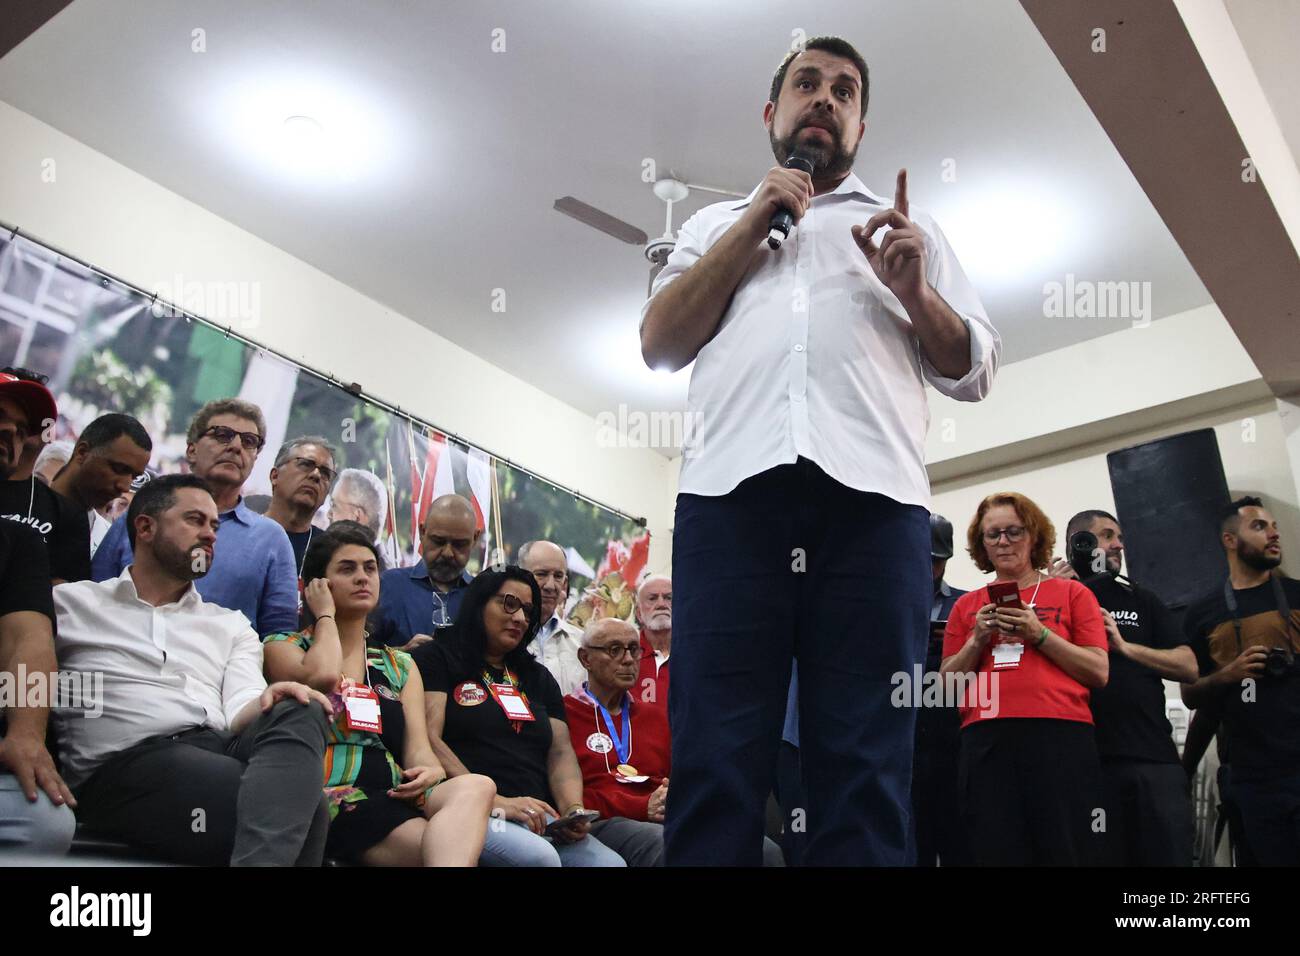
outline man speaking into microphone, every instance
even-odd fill
[[[683,449],[673,540],[674,621],[673,680],[669,696],[673,774],[664,835],[669,865],[760,865],[765,801],[771,791],[793,659],[799,668],[799,743],[807,807],[786,826],[806,826],[808,865],[902,865],[908,863],[908,816],[914,712],[890,705],[895,673],[909,674],[924,655],[931,598],[929,488],[923,453],[929,415],[923,382],[960,401],[986,397],[998,363],[1000,340],[942,233],[927,215],[908,211],[906,171],[900,171],[893,206],[869,191],[851,171],[865,127],[869,70],[859,53],[843,39],[819,36],[785,58],[775,75],[762,117],[778,164],[744,201],[710,205],[688,219],[642,313],[641,344],[647,366],[677,370],[695,361],[687,401],[694,428]],[[775,218],[784,210],[795,224],[783,242]]]

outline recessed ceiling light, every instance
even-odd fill
[[[319,149],[323,143],[324,131],[320,123],[311,117],[303,115],[294,115],[286,118],[283,125],[286,145],[292,150],[308,156]]]

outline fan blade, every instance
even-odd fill
[[[642,230],[602,211],[571,196],[567,196],[556,200],[552,208],[580,222],[626,243],[644,246],[648,241],[648,235]]]

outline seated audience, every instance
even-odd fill
[[[39,453],[35,461],[32,472],[35,477],[47,485],[51,485],[55,477],[70,459],[75,445],[73,441],[66,439],[45,444]]]
[[[248,560],[246,555],[221,553],[218,508],[202,477],[172,474],[150,482],[134,498],[126,519],[134,561],[113,581],[66,584],[55,589],[58,659],[64,671],[102,680],[101,712],[94,720],[61,706],[55,713],[65,776],[78,800],[79,818],[89,829],[176,861],[208,865],[320,865],[327,834],[328,813],[320,787],[330,702],[320,693],[298,682],[264,682],[260,639],[243,614],[203,600],[192,582],[223,562]]]
[[[633,867],[663,866],[663,827],[671,762],[671,742],[666,709],[661,704],[640,699],[635,694],[641,645],[637,628],[621,619],[609,618],[592,621],[583,632],[579,657],[588,679],[564,699],[568,724],[583,777],[585,805],[603,815],[592,824],[592,833]],[[772,841],[764,837],[763,866],[784,866],[780,848]]]
[[[640,701],[657,704],[663,708],[667,707],[670,675],[669,666],[672,631],[672,579],[666,575],[649,575],[639,586],[636,597],[636,616],[640,626],[639,638],[641,651],[640,667],[634,692]]]
[[[270,503],[265,515],[280,524],[286,531],[294,552],[294,564],[300,578],[305,554],[315,532],[311,521],[328,494],[336,473],[334,449],[327,440],[318,436],[303,436],[287,442],[281,446],[269,475],[272,491]]]
[[[37,479],[21,464],[25,448],[33,436],[39,437],[58,417],[53,395],[39,382],[0,372],[0,519],[20,523],[38,531],[46,550],[53,583],[84,580],[90,576],[90,529],[84,513],[73,503]],[[27,473],[21,478],[17,477],[21,470]]]
[[[1200,679],[1183,687],[1182,696],[1187,706],[1207,711],[1220,723],[1226,772],[1221,769],[1220,786],[1224,799],[1239,815],[1251,862],[1266,866],[1300,866],[1300,668],[1296,656],[1300,646],[1300,584],[1281,573],[1282,547],[1278,522],[1256,497],[1241,497],[1225,508],[1219,539],[1228,559],[1229,576],[1221,587],[1194,602],[1187,611],[1183,627],[1199,663]]]
[[[331,821],[326,855],[363,865],[434,866],[474,866],[481,852],[496,787],[489,778],[471,773],[450,780],[430,748],[425,720],[423,684],[407,653],[392,648],[366,647],[366,620],[377,604],[380,586],[377,552],[366,531],[344,529],[320,532],[307,551],[304,566],[306,628],[297,633],[266,637],[265,668],[267,680],[297,680],[329,696],[335,712],[325,754],[325,792],[330,804]]]
[[[581,630],[563,619],[563,600],[568,594],[567,558],[562,548],[550,541],[530,541],[521,546],[518,554],[519,566],[533,574],[540,588],[541,600],[541,624],[536,638],[529,646],[529,651],[554,676],[563,694],[568,694],[580,685],[585,676],[577,655],[581,640]]]
[[[1191,866],[1195,825],[1191,796],[1167,715],[1164,680],[1189,683],[1197,678],[1196,658],[1160,597],[1123,577],[1123,533],[1115,516],[1096,509],[1077,513],[1067,524],[1067,551],[1080,564],[1077,569],[1068,561],[1053,561],[1053,576],[1080,579],[1098,600],[1109,643],[1109,679],[1105,686],[1091,690],[1090,699],[1107,816],[1105,864],[1119,866]],[[1075,541],[1088,548],[1084,555],[1076,554]]]
[[[362,469],[345,468],[337,475],[337,483],[331,493],[327,510],[327,521],[329,525],[341,520],[352,520],[367,526],[377,540],[386,515],[386,492],[382,481],[371,472]]]
[[[978,568],[995,576],[994,585],[1011,584],[1012,598],[1006,603],[995,603],[988,585],[961,596],[951,610],[943,644],[941,674],[964,675],[969,682],[958,706],[962,715],[960,765],[962,818],[969,835],[972,860],[978,865],[1088,865],[1100,858],[1099,837],[1093,827],[1100,807],[1099,770],[1088,691],[1105,685],[1108,675],[1107,639],[1097,599],[1079,582],[1045,575],[1055,540],[1055,528],[1034,502],[1019,493],[997,493],[984,498],[967,530],[968,550]]]
[[[423,679],[430,739],[437,759],[452,778],[469,773],[483,774],[493,779],[498,791],[480,864],[492,866],[625,866],[623,859],[591,835],[583,801],[583,781],[564,718],[564,702],[554,678],[526,650],[540,623],[541,595],[535,577],[517,566],[481,572],[468,587],[455,625],[437,640],[423,644],[412,655]]]
[[[46,680],[46,690],[54,689],[57,669],[52,632],[54,613],[47,556],[37,532],[10,522],[0,522],[0,681],[11,682],[16,699],[7,707],[0,701],[0,853],[8,851],[57,855],[67,852],[77,823],[71,809],[77,803],[56,769],[46,745],[49,694],[41,701],[25,696],[33,680]]]
[[[435,499],[431,504],[423,526],[421,538],[422,561],[410,567],[390,569],[383,574],[383,593],[372,640],[410,651],[431,640],[434,630],[454,624],[467,587],[472,579],[465,568],[482,535],[476,528],[476,515],[470,502],[460,495],[450,494]]]
[[[52,489],[75,503],[85,514],[90,530],[90,556],[94,554],[111,527],[111,522],[101,513],[111,502],[129,492],[136,478],[145,473],[152,449],[151,439],[139,421],[129,415],[111,413],[98,417],[83,429],[66,464],[49,483]]]
[[[224,399],[206,403],[189,424],[185,456],[192,474],[203,479],[211,490],[219,512],[220,548],[226,559],[198,580],[197,589],[206,602],[243,613],[260,635],[291,631],[296,627],[298,603],[297,567],[286,532],[275,521],[247,509],[240,494],[264,443],[266,425],[259,407],[239,399]],[[93,577],[97,582],[117,578],[132,559],[128,517],[115,522],[97,551],[93,563]]]

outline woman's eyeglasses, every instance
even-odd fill
[[[494,595],[494,599],[500,602],[507,614],[513,615],[522,608],[530,619],[533,617],[535,605],[529,603],[525,603],[513,594],[502,594]]]
[[[1026,528],[1022,526],[1014,526],[998,530],[991,529],[983,532],[983,539],[986,543],[995,544],[1004,534],[1008,541],[1012,543],[1018,542],[1023,539],[1026,533]]]

